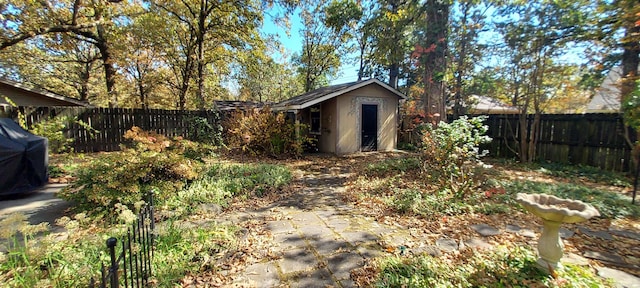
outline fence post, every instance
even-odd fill
[[[118,275],[119,264],[117,261],[115,251],[115,247],[117,244],[117,239],[113,237],[112,237],[108,239],[107,240],[106,244],[109,249],[111,260],[111,265],[109,269],[110,277],[110,287],[113,288],[118,288],[119,286]]]
[[[154,207],[154,197],[155,191],[156,190],[152,189],[149,192],[149,205],[148,203],[150,221],[151,235],[151,242],[153,246],[155,242],[155,228]]]

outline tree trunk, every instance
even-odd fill
[[[359,46],[360,50],[359,60],[358,79],[357,81],[361,81],[363,77],[364,71],[364,56],[366,49],[366,35],[363,35],[363,39],[360,41],[362,41]]]
[[[538,139],[537,139],[541,114],[540,112],[536,111],[535,115],[534,113],[534,117],[529,133],[529,141],[528,145],[527,158],[528,162],[533,162],[536,158],[536,148]]]
[[[205,0],[201,0],[200,11],[198,22],[197,41],[197,74],[198,88],[197,92],[198,104],[197,108],[203,111],[205,107],[204,88],[204,48],[204,40],[206,31],[205,22],[207,16],[205,11],[207,4],[206,6]]]
[[[444,80],[444,75],[446,72],[446,61],[447,39],[448,20],[450,5],[437,0],[427,0],[426,18],[429,25],[425,31],[426,43],[425,48],[426,50],[424,59],[425,75],[423,79],[425,88],[425,93],[423,97],[424,109],[427,122],[435,123],[441,120],[446,120]]]
[[[102,45],[98,45],[99,50],[101,54],[101,58],[103,62],[103,67],[105,75],[106,82],[107,94],[109,97],[109,108],[118,107],[118,100],[116,91],[115,87],[116,83],[116,70],[112,63],[112,57],[106,41]]]
[[[81,80],[80,87],[79,95],[81,101],[87,101],[89,88],[88,87],[90,79],[91,73],[90,74],[91,69],[91,65],[92,64],[88,63],[83,66],[84,70],[80,72],[80,82]]]
[[[466,114],[466,110],[463,106],[462,95],[463,78],[464,68],[466,57],[466,51],[468,39],[468,33],[466,29],[467,22],[468,18],[468,12],[470,8],[470,4],[468,2],[461,5],[464,5],[463,12],[461,20],[462,34],[460,37],[459,50],[456,73],[455,92],[454,98],[455,102],[453,108],[453,118],[456,119],[460,117],[461,115]]]
[[[398,64],[399,63],[392,63],[389,67],[389,85],[395,89],[399,88],[398,87],[399,66]]]
[[[525,163],[529,161],[528,154],[528,130],[529,132],[528,125],[528,117],[526,109],[526,105],[527,107],[529,103],[525,103],[524,107],[519,116],[519,142],[520,146],[519,153],[520,162]],[[527,98],[524,102],[528,102]]]

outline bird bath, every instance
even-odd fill
[[[536,263],[544,270],[550,273],[560,267],[559,262],[563,255],[563,245],[559,235],[559,231],[561,223],[576,223],[585,221],[596,216],[600,216],[599,212],[592,206],[583,202],[577,200],[563,199],[551,195],[539,194],[530,194],[518,193],[516,199],[526,210],[543,219],[543,231],[538,242],[539,258]]]

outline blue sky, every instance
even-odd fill
[[[279,8],[274,7],[265,13],[265,17],[261,31],[265,35],[276,35],[285,51],[286,49],[285,56],[277,52],[273,55],[274,60],[281,63],[290,60],[291,55],[301,52],[302,39],[299,30],[303,28],[302,21],[299,16],[299,10],[296,10],[294,14],[289,18],[290,27],[288,35],[286,34],[287,28],[276,25],[273,18],[270,14],[283,13]],[[344,64],[339,68],[339,73],[335,79],[332,79],[331,84],[336,84],[357,81],[357,67],[355,64],[345,65]],[[349,57],[356,57],[354,55]]]

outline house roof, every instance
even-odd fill
[[[519,109],[510,105],[505,104],[496,99],[485,96],[475,95],[470,95],[471,99],[474,103],[468,107],[469,112],[476,114],[511,114],[520,113]]]
[[[468,96],[468,103],[462,103],[463,106],[467,108],[469,114],[515,114],[520,113],[520,109],[516,107],[506,104],[496,99],[490,97],[472,94]],[[447,109],[453,109],[453,100],[448,105]]]
[[[594,96],[587,106],[586,112],[590,113],[611,112],[616,112],[620,110],[620,96],[619,81],[622,77],[622,67],[618,66],[612,68],[601,85],[596,91]]]
[[[41,97],[48,98],[52,100],[61,104],[60,106],[76,106],[91,107],[91,105],[85,102],[79,100],[64,96],[42,89],[23,84],[15,81],[0,77],[0,84],[12,87],[15,89],[23,91],[31,95],[36,95]]]
[[[274,105],[273,108],[277,110],[296,109],[303,109],[317,104],[351,91],[373,84],[378,85],[394,94],[402,99],[406,99],[407,97],[392,87],[376,79],[370,79],[368,80],[360,81],[334,85],[322,87],[292,98],[285,100]]]
[[[266,105],[269,105],[269,103],[264,103],[248,101],[233,101],[221,100],[217,100],[213,102],[215,102],[215,106],[218,110],[223,111],[242,110],[246,110],[256,108],[261,108]]]

